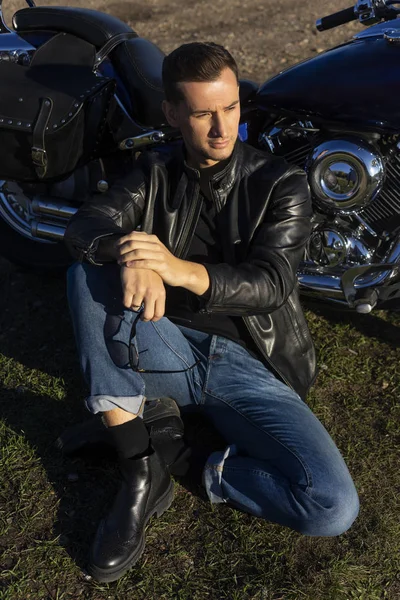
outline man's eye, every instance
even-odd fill
[[[197,113],[196,118],[201,118],[205,117],[209,115],[209,113],[200,113],[202,114],[198,114]]]

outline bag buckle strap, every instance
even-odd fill
[[[49,121],[53,106],[53,102],[51,98],[42,98],[39,112],[33,132],[32,141],[33,143],[31,153],[32,161],[36,168],[36,173],[39,178],[44,178],[47,172],[48,164],[48,159],[45,147],[45,132]]]
[[[32,150],[31,157],[32,155],[32,160],[35,165],[35,166],[40,167],[42,168],[47,167],[47,153],[45,149],[41,148],[33,147]]]

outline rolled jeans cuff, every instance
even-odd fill
[[[237,453],[237,449],[236,445],[230,445],[225,450],[212,453],[207,460],[203,472],[203,485],[207,493],[209,499],[212,504],[225,503],[228,501],[224,497],[222,486],[222,478],[224,466],[226,459],[231,456],[235,456]]]
[[[145,398],[142,394],[135,396],[119,396],[115,397],[113,396],[100,394],[87,397],[85,403],[88,410],[94,414],[101,412],[105,412],[120,408],[129,413],[141,416],[144,408]]]

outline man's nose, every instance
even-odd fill
[[[212,137],[216,137],[225,138],[226,136],[227,130],[224,115],[220,115],[216,114],[214,116],[213,114],[213,119],[211,133]]]

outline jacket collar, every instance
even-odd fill
[[[211,178],[211,182],[215,191],[226,196],[232,188],[236,180],[240,163],[243,152],[243,144],[238,138],[236,142],[231,156],[229,161],[222,170],[214,174]],[[188,185],[189,181],[195,181],[199,182],[200,178],[200,172],[199,170],[189,166],[186,160],[186,152],[183,144],[179,149],[176,156],[179,163],[183,166],[179,180],[172,201],[173,208],[179,208]]]
[[[237,172],[237,167],[242,151],[242,142],[237,138],[232,154],[229,161],[222,170],[214,174],[211,178],[211,182],[221,191],[228,189],[233,186]],[[189,166],[186,160],[186,152],[184,146],[182,146],[182,150],[183,170],[189,179],[200,180],[200,172],[199,170]]]

